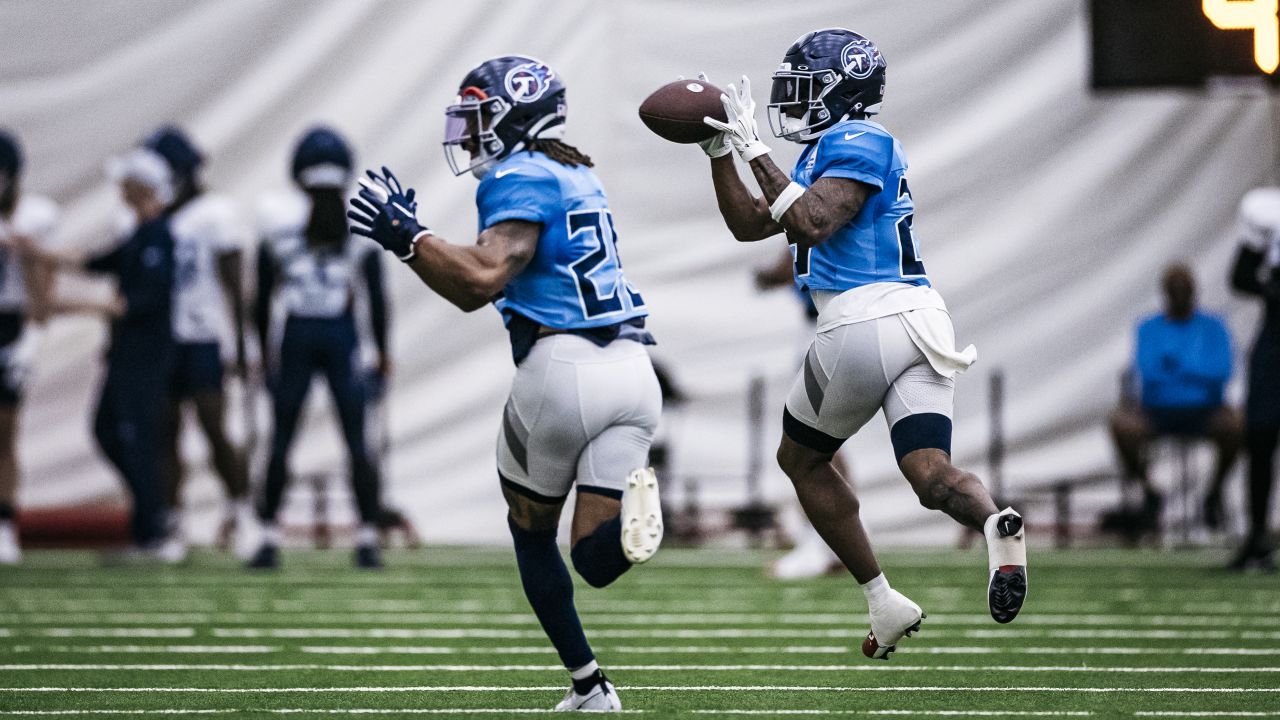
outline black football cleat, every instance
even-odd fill
[[[271,544],[263,544],[259,548],[245,566],[249,569],[260,570],[273,570],[278,569],[280,564],[278,547]]]
[[[381,556],[380,548],[376,545],[362,545],[356,547],[354,557],[354,563],[356,567],[363,569],[381,569],[384,567]]]
[[[1020,515],[1009,507],[1000,513],[989,518],[984,531],[988,541],[990,568],[988,591],[989,611],[995,621],[1002,624],[1009,623],[1017,617],[1026,599],[1028,587],[1026,565],[1025,537],[1023,531],[1023,521]]]

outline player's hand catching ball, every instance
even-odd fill
[[[359,197],[350,199],[353,209],[346,214],[353,222],[351,229],[353,233],[371,238],[402,261],[409,262],[415,257],[415,238],[428,229],[420,224],[416,218],[415,191],[411,188],[406,191],[391,171],[384,166],[380,175],[370,170],[366,170],[367,177],[360,179]]]
[[[748,162],[772,151],[760,139],[757,123],[754,116],[756,105],[751,95],[749,79],[744,75],[741,79],[741,88],[731,84],[727,85],[727,92],[720,96],[727,115],[727,123],[708,117],[704,118],[704,123],[713,128],[723,132],[743,161]]]
[[[705,153],[708,157],[713,159],[725,156],[732,152],[733,148],[725,132],[721,131],[707,139],[696,143]],[[697,79],[708,85],[712,85],[705,72],[699,71],[697,75]],[[677,76],[677,80],[684,80],[685,76]]]

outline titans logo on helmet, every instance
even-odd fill
[[[856,79],[865,79],[871,76],[877,65],[878,50],[868,40],[855,40],[844,47],[841,54],[842,64],[846,73]]]
[[[532,102],[540,98],[550,86],[555,74],[545,63],[529,62],[514,67],[506,74],[504,82],[506,91],[515,103],[525,103]]]

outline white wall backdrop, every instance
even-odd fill
[[[1278,179],[1276,101],[1174,92],[1096,95],[1089,92],[1087,19],[1083,0],[896,0],[814,0],[806,3],[645,0],[351,2],[347,0],[104,0],[93,3],[0,2],[0,123],[21,135],[28,153],[27,189],[51,195],[65,207],[60,242],[86,246],[104,243],[116,193],[103,179],[102,165],[164,121],[184,125],[208,154],[207,183],[251,208],[256,194],[284,187],[291,144],[310,123],[326,122],[350,135],[362,164],[389,165],[420,191],[422,219],[454,242],[472,242],[475,180],[451,177],[439,148],[445,107],[467,69],[489,56],[516,52],[537,55],[555,68],[569,87],[570,140],[594,157],[616,215],[628,271],[650,303],[658,356],[694,399],[678,428],[677,462],[683,473],[710,476],[702,500],[710,505],[737,502],[749,453],[744,391],[752,374],[770,380],[766,458],[771,457],[783,397],[799,357],[803,317],[789,292],[756,293],[750,271],[781,253],[781,240],[739,247],[718,220],[705,159],[696,148],[670,145],[646,131],[634,112],[647,93],[676,75],[706,70],[718,84],[749,74],[763,103],[768,75],[794,37],[821,26],[847,26],[879,42],[889,65],[883,122],[906,145],[926,266],[951,308],[960,342],[979,346],[980,363],[958,382],[956,458],[984,472],[987,372],[1002,367],[1008,375],[1009,482],[1104,469],[1112,461],[1103,426],[1138,316],[1157,308],[1157,273],[1171,259],[1192,261],[1202,282],[1204,306],[1229,315],[1242,363],[1256,311],[1226,292],[1234,206],[1246,188]],[[395,326],[388,493],[418,521],[430,541],[502,541],[506,534],[493,466],[493,444],[512,369],[504,331],[492,309],[465,316],[390,264]],[[95,451],[88,429],[105,332],[94,320],[55,321],[33,381],[20,441],[25,470],[21,499],[28,507],[120,498],[120,485]],[[864,514],[875,537],[900,541],[953,537],[946,523],[920,509],[895,471],[882,420],[877,419],[850,444],[849,458],[865,495]],[[341,463],[340,437],[325,412],[313,412],[295,450],[295,466],[305,471]],[[207,471],[194,480],[187,495],[196,507],[207,507],[219,493]],[[786,479],[771,468],[765,483],[770,497],[788,497]],[[775,140],[775,157],[788,164],[798,149]],[[204,449],[193,441],[190,457],[200,465]]]

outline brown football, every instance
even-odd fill
[[[645,99],[639,109],[639,116],[646,126],[660,137],[676,143],[694,143],[709,139],[717,132],[702,121],[707,116],[723,121],[727,118],[720,98],[722,91],[709,83],[697,79],[675,80],[660,87]]]

